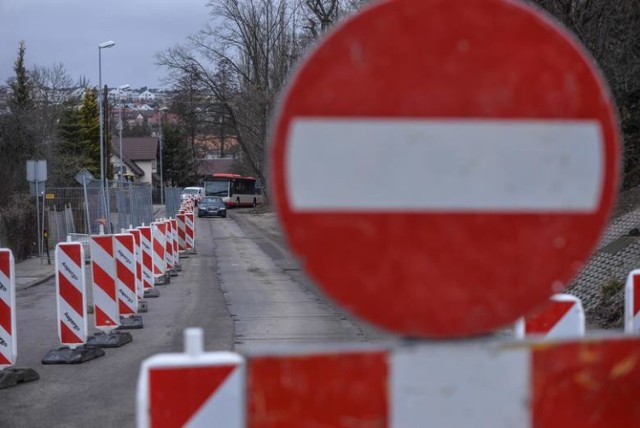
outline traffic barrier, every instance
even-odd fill
[[[186,222],[185,214],[182,212],[177,214],[176,219],[177,223],[178,235],[178,246],[180,254],[186,252],[186,229],[185,220]]]
[[[95,326],[101,332],[89,338],[87,344],[102,347],[119,347],[132,341],[132,336],[125,332],[114,332],[120,325],[120,319],[116,278],[116,265],[114,251],[114,240],[113,235],[106,235],[102,234],[90,236],[90,243]]]
[[[167,271],[166,258],[166,223],[162,222],[155,222],[150,226],[152,227],[153,243],[153,265],[154,285],[167,285],[170,281],[170,276]]]
[[[624,332],[628,334],[636,334],[640,333],[640,268],[629,272],[625,286]]]
[[[245,426],[245,413],[242,389],[244,385],[244,358],[230,352],[203,353],[202,330],[198,328],[185,329],[185,352],[181,354],[159,354],[144,361],[139,375],[137,397],[137,407],[138,427],[171,427],[190,426],[194,427],[218,425],[228,428],[239,428]]]
[[[57,322],[58,336],[62,347],[47,352],[42,360],[42,364],[74,364],[83,363],[105,355],[104,351],[100,348],[83,346],[87,343],[88,334],[86,284],[84,266],[85,261],[84,244],[80,242],[72,242],[69,236],[67,242],[56,244],[55,255],[55,265],[57,316]]]
[[[154,267],[154,243],[152,227],[143,225],[137,228],[140,232],[141,240],[142,262],[142,279],[144,291],[144,297],[153,298],[159,297],[159,291],[155,288]]]
[[[173,261],[175,269],[179,272],[182,271],[182,267],[180,263],[179,257],[180,253],[179,254],[178,233],[178,224],[177,219],[170,219],[171,226],[173,251],[172,250],[173,257]]]
[[[551,297],[550,301],[530,314],[518,320],[516,324],[515,331],[516,337],[522,339],[529,336],[544,336],[548,338],[572,338],[584,336],[585,332],[585,315],[580,299],[572,295],[566,294],[556,294]]]
[[[138,298],[136,286],[136,268],[135,239],[133,234],[128,233],[114,234],[114,251],[116,266],[116,276],[118,303],[120,316],[120,329],[139,329],[143,328],[142,318],[138,315]]]
[[[16,311],[15,282],[15,262],[12,251],[8,249],[0,248],[0,389],[8,388],[20,384],[38,380],[40,375],[32,369],[28,368],[20,368],[14,367],[17,357],[17,334]]]
[[[326,345],[315,352],[304,350],[253,353],[243,356],[226,352],[201,354],[201,345],[195,352],[188,350],[183,354],[162,354],[143,361],[138,383],[138,427],[176,426],[196,426],[203,421],[218,421],[226,427],[241,428],[304,426],[347,426],[416,427],[525,427],[538,428],[561,427],[640,427],[640,414],[636,406],[640,372],[638,361],[640,338],[627,336],[584,340],[536,341],[510,343],[498,338],[488,341],[416,343],[368,347],[360,345]]]
[[[15,263],[12,252],[8,249],[0,249],[0,369],[15,365],[17,355],[15,296]]]
[[[141,237],[141,232],[137,229],[130,228],[126,231],[134,236],[134,249],[136,270],[135,272],[136,294],[140,303],[144,297],[144,290],[142,276],[142,260]],[[139,311],[142,312],[141,309],[139,306]]]
[[[165,238],[165,262],[167,267],[167,271],[170,276],[177,276],[177,273],[175,267],[173,251],[173,241],[172,224],[170,220],[166,219],[163,222],[166,227]]]
[[[185,215],[185,232],[186,246],[187,252],[194,254],[196,252],[195,247],[195,215],[191,212],[187,212]]]

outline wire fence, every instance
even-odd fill
[[[47,188],[43,205],[45,222],[44,227],[48,232],[48,242],[49,248],[53,248],[57,243],[65,241],[70,234],[81,241],[83,235],[98,234],[102,225],[106,233],[116,233],[131,226],[137,227],[143,223],[150,224],[153,219],[152,192],[151,186],[147,184],[108,182],[106,199],[99,181],[93,180],[84,187],[64,188]]]
[[[178,212],[180,208],[181,202],[181,195],[183,188],[165,187],[164,192],[165,205],[166,215],[169,218],[174,218]]]

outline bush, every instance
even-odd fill
[[[0,235],[2,247],[9,248],[13,251],[14,257],[18,260],[24,259],[33,253],[34,249],[37,248],[37,232],[35,207],[33,198],[25,194],[13,193],[10,196],[6,204],[0,208]]]

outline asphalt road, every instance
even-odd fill
[[[0,427],[131,427],[135,426],[135,395],[140,363],[146,358],[158,353],[183,351],[182,330],[187,327],[198,326],[205,330],[205,351],[232,350],[240,352],[285,344],[356,341],[362,342],[384,338],[381,334],[351,319],[323,299],[292,260],[281,243],[265,234],[238,216],[229,218],[198,219],[196,224],[197,240],[197,254],[181,260],[183,271],[166,286],[158,286],[161,296],[156,299],[148,299],[149,311],[143,314],[144,330],[130,330],[134,341],[120,348],[105,350],[106,356],[80,365],[41,365],[41,358],[50,350],[59,347],[56,329],[55,286],[53,281],[17,293],[18,359],[16,366],[35,369],[40,374],[40,380],[0,391]],[[93,316],[89,315],[90,334],[95,333]]]

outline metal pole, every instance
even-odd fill
[[[40,218],[39,195],[39,189],[37,177],[37,162],[34,162],[34,177],[36,178],[35,183],[36,206],[37,226],[38,253],[38,254],[42,262],[42,245],[40,225]]]
[[[83,188],[85,207],[86,222],[85,225],[87,234],[91,234],[90,214],[89,211],[88,198],[86,180],[86,175],[83,174]]]
[[[122,107],[120,107],[119,120],[119,146],[120,168],[120,186],[123,187],[123,169],[124,165],[122,149],[122,130],[123,126],[122,117]]]
[[[159,135],[160,157],[160,167],[161,189],[161,205],[164,205],[164,189],[163,172],[163,168],[162,141],[162,109],[160,109],[159,122]]]
[[[102,48],[98,47],[99,53],[99,95],[99,122],[100,163],[100,175],[101,185],[104,189],[105,185],[104,160],[104,150],[103,127],[103,106],[102,95],[103,87],[102,89],[101,68],[101,49]]]

